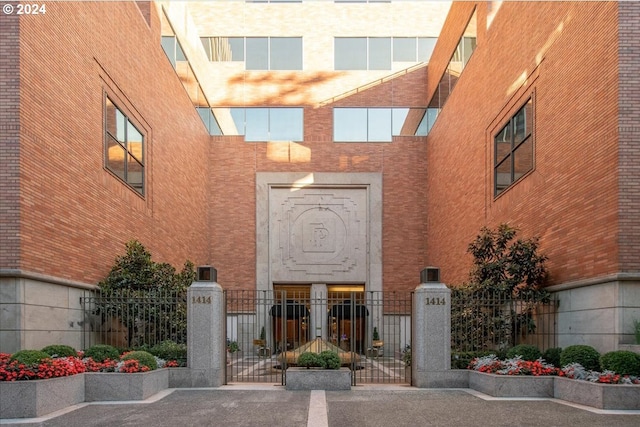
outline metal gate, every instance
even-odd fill
[[[410,352],[412,292],[315,292],[298,286],[289,290],[261,291],[226,291],[227,383],[242,382],[265,382],[286,385],[286,368],[295,365],[300,354],[310,351],[315,352],[329,350],[338,354],[343,365],[351,369],[353,385],[369,383],[409,384],[411,380],[409,364]]]

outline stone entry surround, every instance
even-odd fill
[[[274,283],[365,283],[366,291],[382,291],[382,175],[378,173],[276,173],[258,172],[256,176],[256,228],[257,262],[256,268],[257,290],[272,290]]]

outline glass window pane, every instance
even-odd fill
[[[210,62],[212,60],[211,51],[211,38],[209,37],[200,37],[201,42],[207,56]]]
[[[391,109],[389,108],[370,108],[368,111],[368,141],[373,142],[392,142]]]
[[[495,172],[495,181],[496,195],[499,194],[511,184],[511,159],[509,155],[501,164],[496,167]]]
[[[265,37],[252,37],[246,39],[246,70],[268,70],[269,63],[268,62],[268,39]]]
[[[269,122],[270,140],[281,141],[303,141],[303,108],[271,108],[269,112]]]
[[[335,38],[334,43],[334,70],[367,70],[367,38]]]
[[[229,110],[236,128],[236,133],[229,133],[232,135],[245,135],[245,108],[230,108]]]
[[[394,108],[390,111],[392,111],[392,135],[396,136],[398,135],[402,135],[402,129],[407,117],[409,112],[409,108]]]
[[[465,67],[475,49],[476,45],[476,38],[474,37],[464,37],[462,41],[463,47],[463,61]]]
[[[164,51],[174,68],[175,68],[175,36],[162,36],[161,40],[161,44]]]
[[[106,98],[106,112],[105,110],[106,129],[113,137],[117,136],[117,125],[116,116],[118,110],[109,98]]]
[[[228,37],[228,43],[231,49],[231,61],[244,61],[244,37]]]
[[[394,37],[393,40],[393,61],[399,61],[416,62],[416,38],[410,37],[406,37],[402,38]]]
[[[245,111],[246,124],[245,141],[269,141],[269,108],[246,108]]]
[[[514,180],[516,180],[528,172],[533,168],[533,142],[532,138],[529,138],[518,147],[514,152]]]
[[[116,106],[116,125],[117,127],[116,132],[116,136],[119,141],[123,143],[126,142],[126,138],[125,134],[126,128],[126,122],[127,122],[126,118],[119,109],[118,110]]]
[[[127,121],[128,126],[127,131],[128,149],[129,153],[142,163],[144,162],[143,157],[143,139],[142,135],[135,127],[131,122]]]
[[[180,44],[177,40],[177,38],[175,39],[176,53],[176,61],[187,61],[186,57],[182,49]]]
[[[437,108],[429,108],[427,109],[428,121],[428,126],[427,133],[429,132],[435,123],[437,117],[441,109]]]
[[[369,38],[369,70],[391,70],[391,38]]]
[[[433,37],[426,37],[424,38],[418,38],[418,61],[424,62],[428,62],[430,58],[437,40],[437,38]]]
[[[345,142],[361,142],[367,140],[367,109],[363,108],[334,108],[334,141]]]
[[[270,38],[270,70],[302,70],[302,38],[300,37],[290,38],[280,37]]]
[[[128,156],[127,173],[127,177],[126,179],[127,183],[141,193],[143,192],[143,173],[144,169],[142,165],[132,156]]]
[[[106,161],[108,169],[110,170],[119,177],[124,180],[125,178],[125,151],[123,146],[118,143],[115,139],[110,136],[107,136],[107,146]]]
[[[514,144],[517,144],[524,140],[526,136],[526,114],[524,106],[513,118],[513,124]]]
[[[511,127],[508,123],[498,134],[495,138],[495,164],[500,163],[506,156],[510,154],[512,148],[510,131]]]

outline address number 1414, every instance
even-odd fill
[[[446,299],[443,297],[439,298],[433,297],[431,298],[426,298],[426,305],[446,305]]]

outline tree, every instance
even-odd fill
[[[127,330],[127,343],[130,348],[144,345],[152,345],[168,339],[178,343],[186,343],[186,290],[196,277],[193,263],[186,261],[181,271],[177,274],[174,267],[167,263],[159,263],[152,261],[150,252],[136,239],[126,243],[126,253],[116,258],[115,263],[107,277],[98,284],[102,293],[95,301],[95,314],[100,315],[103,323],[110,317],[116,317]]]
[[[469,244],[468,251],[473,257],[473,266],[471,270],[469,282],[452,290],[452,324],[454,328],[452,335],[453,346],[456,351],[473,351],[491,349],[500,349],[515,345],[519,335],[524,335],[535,332],[534,310],[537,305],[549,301],[550,294],[542,288],[547,279],[546,256],[538,253],[539,241],[537,237],[526,239],[517,238],[517,229],[501,223],[494,231],[484,226],[474,241]]]

